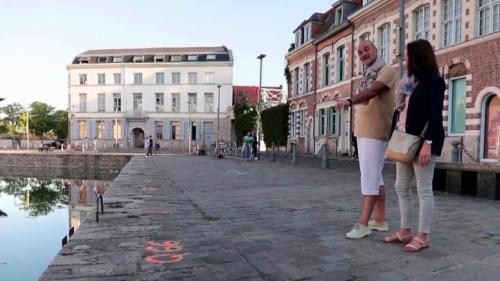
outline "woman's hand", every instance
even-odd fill
[[[423,167],[427,166],[430,162],[431,158],[431,144],[429,144],[424,141],[424,142],[420,151],[419,156],[419,165],[423,166]]]

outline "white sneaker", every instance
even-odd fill
[[[380,223],[375,220],[370,220],[368,224],[368,228],[372,230],[376,230],[378,231],[385,232],[389,231],[389,227],[387,221]]]
[[[352,239],[358,239],[362,238],[371,234],[373,232],[366,226],[362,225],[358,223],[356,223],[353,227],[353,228],[350,232],[346,233],[346,237]]]

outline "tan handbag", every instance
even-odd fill
[[[387,150],[387,158],[394,161],[406,163],[411,163],[415,159],[420,148],[422,144],[423,139],[423,135],[427,128],[428,124],[427,122],[420,136],[412,135],[397,129],[395,129],[390,139]]]

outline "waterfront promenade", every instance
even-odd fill
[[[365,239],[353,241],[344,238],[358,217],[360,204],[359,175],[356,162],[334,161],[330,170],[270,162],[266,160],[248,162],[239,160],[215,160],[209,157],[168,156],[150,157],[137,156],[131,159],[112,184],[104,197],[105,213],[97,224],[91,217],[74,235],[39,280],[197,280],[201,281],[220,280],[430,280],[497,280],[500,275],[500,202],[440,193],[436,193],[436,210],[431,239],[431,247],[423,252],[410,254],[403,252],[401,245],[382,243],[383,233],[375,233]],[[394,186],[394,167],[388,165],[385,174],[388,193],[387,208],[390,227],[396,230],[399,216]]]

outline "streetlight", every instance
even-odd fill
[[[188,153],[190,156],[191,152],[191,96],[188,96],[188,130]]]
[[[218,101],[217,114],[217,144],[219,143],[220,139],[220,90],[222,86],[223,85],[217,85],[218,90],[217,103]]]
[[[262,78],[262,62],[264,57],[265,59],[266,55],[265,54],[261,54],[256,58],[260,60],[260,66],[259,85],[258,99],[257,106],[258,119],[257,134],[257,140],[258,144],[257,153],[257,157],[260,161],[260,156],[261,136],[261,111],[261,98]]]
[[[118,105],[116,99],[115,101],[115,122],[114,126],[115,144],[115,150],[119,149],[118,148],[118,122],[117,124],[118,118]]]

